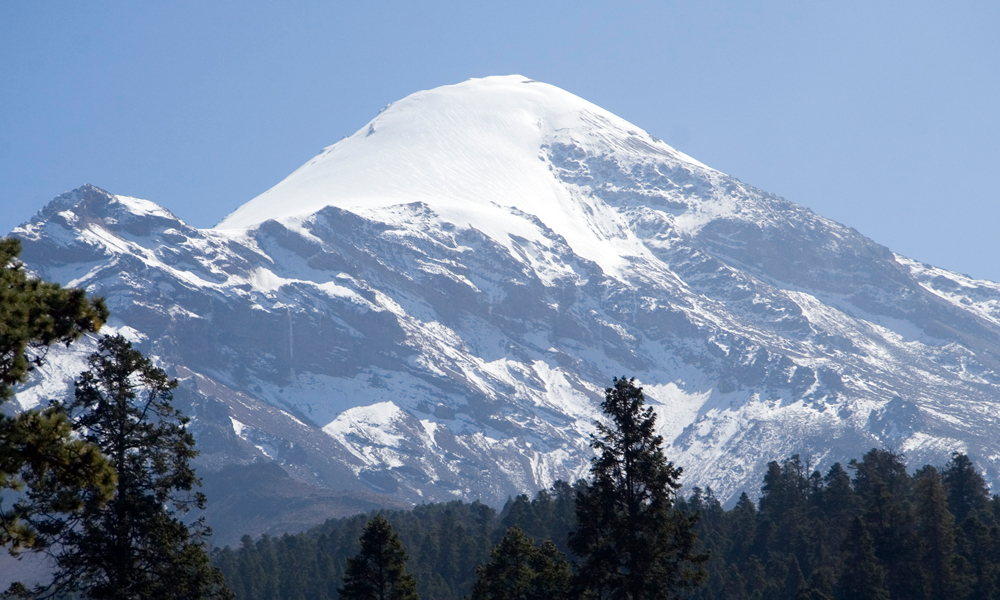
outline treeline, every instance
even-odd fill
[[[560,481],[553,490],[540,492],[533,501],[523,495],[509,502],[501,513],[482,503],[454,502],[416,506],[412,511],[384,511],[384,515],[408,552],[407,571],[416,577],[419,597],[426,599],[460,599],[469,595],[476,577],[476,568],[489,560],[491,547],[500,542],[508,528],[517,525],[535,540],[552,539],[563,553],[568,553],[566,542],[570,530],[575,527],[575,489]],[[334,519],[305,533],[276,537],[264,536],[255,541],[246,535],[237,549],[226,548],[214,554],[213,563],[221,569],[231,590],[239,600],[337,599],[348,557],[356,556],[360,549],[359,538],[371,515],[359,515],[351,518]]]
[[[698,491],[678,508],[700,512],[698,530],[702,546],[712,550],[707,584],[689,594],[692,599],[901,599],[983,600],[1000,597],[1000,499],[992,496],[968,457],[957,453],[942,470],[928,465],[909,475],[900,454],[873,449],[860,460],[851,460],[847,470],[837,463],[825,475],[808,471],[798,457],[769,465],[758,507],[744,494],[733,509],[725,512],[709,490]]]
[[[675,597],[676,591],[703,581],[706,556],[696,551],[692,516],[674,509],[681,470],[664,458],[662,437],[655,435],[655,414],[632,379],[615,379],[601,406],[606,419],[598,422],[590,444],[595,450],[589,481],[581,480],[573,488],[563,483],[529,501],[525,495],[509,503],[500,516],[484,504],[459,502],[422,506],[410,511],[332,521],[309,533],[277,539],[266,537],[257,542],[245,537],[239,550],[224,549],[214,557],[238,599],[298,599],[401,600],[463,598],[469,595],[474,600],[567,600],[580,597],[664,600]],[[574,557],[572,568],[566,551]]]
[[[678,594],[692,600],[818,600],[913,599],[984,600],[1000,597],[1000,498],[990,496],[984,481],[966,455],[957,454],[939,470],[929,465],[909,475],[899,454],[874,449],[845,468],[837,464],[824,474],[809,470],[797,456],[769,466],[757,505],[745,493],[731,510],[724,510],[710,489],[698,489],[675,504],[675,511],[700,515],[696,527],[699,549],[710,552],[707,582]],[[535,541],[550,540],[575,563],[568,540],[577,527],[576,498],[589,484],[582,481],[573,486],[561,482],[530,499],[523,495],[509,501],[499,513],[484,504],[456,502],[417,506],[411,511],[383,512],[409,553],[407,570],[415,577],[420,598],[445,600],[469,597],[476,579],[476,567],[490,561],[490,550],[515,525]],[[332,520],[306,533],[253,540],[246,536],[239,548],[217,551],[212,560],[225,574],[228,585],[239,600],[284,600],[337,598],[347,560],[359,552],[359,538],[370,516]]]

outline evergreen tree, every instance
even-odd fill
[[[842,559],[844,566],[835,594],[836,600],[889,600],[890,596],[886,586],[886,573],[876,558],[873,539],[860,518],[856,517],[852,521],[848,536],[842,545]]]
[[[725,512],[720,502],[716,496],[711,486],[706,486],[703,497],[703,507],[701,510],[701,519],[712,526],[713,529],[721,525]]]
[[[259,570],[257,574],[258,584],[256,588],[257,597],[261,600],[280,600],[279,583],[282,575],[279,562],[276,557],[276,550],[274,540],[271,536],[264,534],[256,545],[258,557]]]
[[[562,600],[569,597],[571,571],[569,563],[564,555],[552,541],[547,539],[540,544],[532,561],[535,577],[532,586],[532,596],[540,600]]]
[[[35,550],[44,548],[49,541],[29,521],[49,513],[77,513],[87,501],[106,501],[112,493],[115,474],[96,448],[72,437],[72,428],[61,410],[50,409],[42,411],[28,411],[17,416],[0,414],[0,499],[10,500],[12,496],[4,490],[21,491],[42,487],[53,501],[44,506],[35,506],[24,496],[7,508],[0,500],[0,546],[8,546],[13,555],[25,548]],[[25,381],[31,369],[43,364],[47,349],[55,343],[69,344],[85,333],[97,331],[108,318],[108,311],[102,299],[88,299],[83,289],[62,289],[59,285],[30,277],[19,260],[20,241],[14,238],[0,239],[0,404],[12,397],[15,385]]]
[[[767,517],[776,521],[785,513],[794,509],[806,501],[809,488],[809,482],[805,475],[805,469],[798,454],[793,456],[780,465],[776,462],[769,463],[762,488],[763,495],[759,503],[760,512]]]
[[[551,504],[545,520],[548,529],[546,537],[552,541],[560,551],[566,554],[570,553],[568,542],[570,533],[576,529],[576,498],[578,489],[584,489],[588,486],[586,480],[580,480],[573,485],[563,481],[556,481],[551,491]]]
[[[970,600],[987,600],[1000,598],[1000,549],[1000,531],[995,527],[989,528],[974,514],[962,522],[960,530],[962,534],[959,539],[960,552],[970,566],[970,580],[971,592],[969,596]]]
[[[861,461],[851,460],[850,465],[856,472],[854,487],[864,512],[865,526],[873,538],[876,556],[886,571],[887,587],[892,598],[918,598],[922,593],[922,572],[919,565],[919,550],[920,546],[911,504],[912,484],[901,455],[887,450],[874,449],[865,454]]]
[[[814,493],[811,503],[815,509],[813,515],[813,524],[816,529],[813,544],[817,546],[819,562],[832,571],[836,568],[836,557],[853,519],[858,513],[858,499],[851,486],[851,478],[839,463],[834,463],[822,480],[822,485]]]
[[[65,524],[53,533],[59,540],[54,552],[56,575],[50,589],[59,592],[79,591],[87,598],[120,600],[153,598],[164,599],[231,598],[219,571],[210,566],[203,538],[211,533],[199,518],[190,529],[177,517],[193,508],[204,508],[205,495],[190,492],[199,482],[189,462],[196,454],[193,436],[185,430],[188,420],[171,406],[173,382],[121,336],[103,338],[89,360],[90,370],[82,374],[76,388],[75,400],[67,409],[80,436],[100,448],[116,470],[117,482],[114,497],[105,505],[90,503],[83,509],[79,525]]]
[[[85,333],[97,331],[108,318],[109,313],[102,299],[88,299],[83,289],[63,288],[57,284],[30,277],[18,259],[21,248],[20,241],[14,238],[2,238],[0,242],[0,402],[13,396],[13,386],[25,381],[30,370],[44,362],[46,348],[57,343],[70,344]]]
[[[491,552],[491,561],[477,568],[477,579],[472,591],[471,600],[561,600],[567,597],[570,574],[569,566],[565,558],[549,539],[539,546],[517,526],[512,526]]]
[[[838,461],[831,467],[824,479],[824,485],[819,497],[819,504],[823,513],[829,517],[834,517],[841,515],[853,514],[857,509],[857,498],[851,486],[851,481],[849,476]]]
[[[978,473],[967,455],[956,452],[942,473],[942,481],[946,491],[949,511],[954,515],[956,523],[962,523],[971,513],[985,509],[989,501],[989,491],[982,476]]]
[[[6,489],[22,492],[8,509],[2,505],[12,496],[0,494],[0,546],[8,546],[9,553],[16,556],[23,550],[38,551],[46,549],[53,543],[56,532],[69,524],[77,522],[85,505],[99,505],[111,499],[115,485],[115,472],[98,447],[83,440],[73,438],[73,427],[63,409],[53,407],[42,410],[27,411],[15,417],[0,415],[0,492]]]
[[[940,475],[933,466],[926,466],[918,472],[914,488],[915,508],[922,549],[921,563],[926,589],[926,598],[933,600],[951,600],[965,597],[967,583],[962,575],[963,570],[962,558],[957,554],[953,515],[947,510],[946,497]]]
[[[532,502],[525,493],[508,500],[501,514],[501,525],[507,529],[516,526],[527,535],[537,537],[546,529],[546,524],[536,512],[537,502]],[[547,501],[543,498],[542,502]]]
[[[744,562],[749,556],[756,536],[757,512],[755,505],[745,492],[740,497],[735,507],[725,515],[724,523],[726,524],[728,536],[730,540],[730,547],[728,559],[731,562]]]
[[[678,590],[703,582],[705,575],[702,565],[708,557],[695,552],[694,517],[673,510],[682,470],[666,460],[662,448],[663,438],[655,434],[655,416],[651,407],[646,407],[642,390],[634,385],[634,379],[614,379],[614,387],[607,389],[602,408],[610,422],[597,422],[598,434],[593,436],[591,445],[599,453],[591,462],[592,484],[577,496],[577,531],[570,537],[570,547],[580,559],[574,580],[577,589],[590,597],[629,600],[675,598]]]
[[[759,507],[760,522],[759,527],[761,542],[782,552],[794,554],[799,567],[809,570],[816,559],[815,555],[817,547],[809,541],[815,537],[813,529],[822,527],[811,517],[820,493],[814,486],[818,486],[821,480],[820,476],[806,477],[807,469],[798,455],[794,455],[779,466],[775,461],[771,463],[765,476]]]
[[[360,538],[361,548],[359,553],[348,560],[342,587],[339,591],[341,600],[417,600],[416,581],[413,576],[406,572],[407,553],[385,516],[378,514],[369,521]]]
[[[795,600],[798,595],[800,590],[807,588],[800,566],[794,555],[790,555],[787,564],[787,569],[782,592],[779,597],[788,600]]]

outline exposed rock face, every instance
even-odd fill
[[[115,321],[183,382],[177,397],[193,416],[206,467],[275,460],[299,480],[340,490],[384,494],[405,502],[476,499],[499,505],[508,495],[582,477],[588,470],[588,436],[612,376],[637,376],[656,408],[670,458],[685,468],[685,484],[711,486],[723,500],[756,490],[767,462],[798,453],[821,469],[882,445],[904,451],[912,463],[944,462],[955,449],[971,453],[992,483],[1000,480],[1000,442],[995,433],[1000,385],[1000,286],[915,263],[830,220],[701,165],[624,121],[551,86],[522,84],[518,78],[493,78],[416,94],[390,107],[358,133],[333,147],[213,229],[196,230],[154,203],[113,195],[89,185],[59,197],[13,234],[24,240],[24,259],[40,276],[106,296]],[[25,407],[58,393],[82,366],[86,345],[58,354],[19,397]]]

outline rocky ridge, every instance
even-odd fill
[[[183,382],[177,398],[192,415],[205,467],[273,461],[306,484],[414,503],[462,498],[500,504],[510,495],[586,475],[589,437],[605,385],[621,374],[637,377],[657,411],[670,458],[685,468],[685,484],[709,486],[726,501],[747,490],[754,496],[766,463],[797,453],[821,469],[877,446],[904,451],[911,464],[942,463],[957,449],[973,455],[991,483],[1000,482],[1000,444],[995,435],[1000,384],[1000,286],[907,260],[852,230],[700,164],[625,121],[556,88],[514,76],[479,80],[418,93],[390,106],[356,134],[325,150],[283,182],[209,230],[192,227],[154,203],[85,186],[56,199],[12,234],[24,240],[24,261],[41,276],[106,297],[114,316],[111,329],[124,332]],[[84,344],[53,358],[17,396],[24,408],[64,393],[88,348]]]

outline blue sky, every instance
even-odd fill
[[[518,73],[557,85],[610,110],[705,163],[850,226],[903,255],[975,276],[1000,281],[1000,190],[1000,2],[963,2],[663,1],[351,2],[289,1],[53,2],[0,2],[0,231],[7,232],[58,194],[86,183],[158,202],[194,226],[207,227],[286,176],[325,146],[360,128],[386,104],[416,91],[486,75]]]

